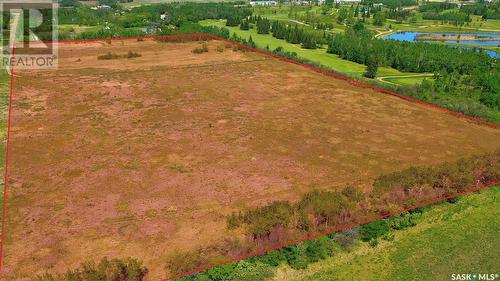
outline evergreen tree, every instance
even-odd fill
[[[238,26],[240,23],[240,18],[238,16],[234,15],[231,15],[227,17],[226,26]]]
[[[383,12],[378,12],[374,14],[373,19],[373,24],[377,26],[383,26],[385,21],[385,16]]]
[[[271,28],[270,21],[266,18],[261,18],[260,15],[257,19],[256,25],[257,27],[257,33],[260,34],[269,34],[269,32]]]
[[[250,29],[250,25],[248,21],[249,20],[242,20],[240,25],[240,29],[243,30],[248,30]]]
[[[370,78],[375,78],[377,73],[378,67],[378,61],[376,57],[372,55],[372,56],[369,57],[366,64],[367,66],[366,71],[364,74],[365,77]]]
[[[253,48],[256,48],[256,45],[254,41],[253,40],[252,36],[250,35],[249,39],[248,40],[247,45]]]

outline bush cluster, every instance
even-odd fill
[[[33,281],[103,281],[145,281],[148,273],[148,269],[142,265],[142,262],[132,258],[127,258],[123,260],[117,259],[109,259],[105,257],[101,259],[98,263],[90,262],[82,263],[79,269],[70,270],[63,274],[54,275],[47,273],[41,276],[34,278]]]
[[[184,281],[192,281],[253,280],[257,281],[264,280],[273,276],[276,267],[285,264],[294,269],[305,269],[312,263],[334,256],[335,253],[344,250],[351,250],[356,244],[359,239],[368,243],[371,247],[376,247],[379,243],[378,237],[391,242],[394,238],[393,230],[397,230],[416,225],[418,217],[422,211],[420,210],[412,213],[407,212],[399,215],[392,218],[380,220],[369,223],[357,228],[353,228],[323,236],[296,244],[288,246],[259,255],[240,261],[213,268],[206,271],[181,278],[177,280]]]
[[[127,58],[129,59],[139,57],[143,56],[139,53],[131,51],[124,55],[117,55],[119,54],[109,52],[103,55],[100,55],[96,58],[99,60],[110,60],[114,59]]]
[[[402,191],[408,193],[417,189],[429,189],[437,190],[449,195],[466,190],[468,188],[478,185],[486,185],[500,181],[500,149],[495,152],[467,158],[463,158],[455,162],[446,162],[437,166],[411,167],[402,171],[380,176],[374,182],[374,189],[377,194],[398,191]]]
[[[322,230],[345,225],[357,218],[374,216],[383,214],[403,208],[413,207],[431,198],[437,198],[451,195],[464,191],[477,185],[487,185],[500,181],[500,149],[492,153],[460,159],[454,162],[448,162],[435,166],[411,167],[402,171],[379,176],[374,182],[372,191],[366,195],[353,186],[348,186],[339,192],[333,191],[317,190],[304,194],[301,200],[293,204],[286,201],[277,201],[270,204],[243,212],[230,214],[227,218],[227,228],[234,229],[244,226],[250,239],[271,240],[290,234]],[[365,225],[360,230],[361,240],[366,241],[381,238],[391,229],[402,229],[415,224],[414,216],[410,214],[406,214]]]
[[[226,221],[228,229],[234,229],[239,227],[244,224],[247,225],[248,232],[253,239],[269,237],[276,227],[292,228],[307,231],[316,227],[327,227],[343,221],[349,216],[349,213],[354,207],[362,198],[362,193],[352,186],[348,186],[340,192],[326,191],[313,191],[308,193],[303,196],[302,200],[295,204],[292,204],[287,201],[276,201],[266,206],[253,209],[243,213],[233,213],[228,216]]]
[[[197,47],[191,51],[194,52],[192,53],[199,54],[204,53],[209,51],[208,48],[207,44],[205,43],[203,43],[201,47]]]

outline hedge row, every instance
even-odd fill
[[[227,218],[227,225],[229,229],[234,229],[245,225],[247,233],[253,239],[268,237],[278,228],[281,232],[285,229],[307,231],[338,227],[364,219],[415,206],[431,199],[441,198],[464,191],[478,185],[489,185],[500,181],[500,150],[491,153],[460,159],[454,162],[446,162],[437,166],[431,166],[411,167],[405,170],[380,176],[373,182],[373,190],[366,194],[351,186],[344,188],[341,192],[318,190],[306,193],[300,201],[294,204],[286,201],[277,201],[265,206],[238,213],[232,213]]]
[[[123,260],[117,259],[108,260],[106,257],[101,259],[98,263],[90,262],[83,263],[80,267],[74,270],[70,270],[63,274],[57,274],[55,275],[47,273],[41,276],[37,276],[33,281],[143,281],[147,280],[148,269],[142,265],[142,262],[132,258],[127,258]]]

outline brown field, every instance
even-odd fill
[[[173,43],[129,40],[109,43],[65,43],[60,46],[60,68],[56,70],[16,71],[13,91],[4,256],[4,278],[14,280],[23,280],[45,272],[62,272],[90,259],[131,256],[141,259],[151,271],[150,281],[167,276],[164,267],[166,257],[175,252],[195,249],[236,235],[225,228],[225,216],[233,211],[263,205],[278,199],[295,200],[314,188],[333,189],[352,184],[367,190],[377,175],[404,169],[412,165],[434,164],[500,148],[500,131],[426,107],[366,89],[257,53],[234,51],[223,42],[208,41],[209,52],[197,54],[191,52],[201,42]],[[143,56],[131,59],[97,60],[98,56],[110,51],[122,56],[130,50],[138,52]]]

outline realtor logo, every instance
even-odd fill
[[[51,42],[57,41],[57,0],[2,0],[0,3],[0,28],[1,54],[2,58],[1,63],[2,67],[18,69],[23,68],[52,68],[57,67],[57,44],[52,44]]]
[[[473,281],[478,280],[483,280],[490,281],[497,280],[499,276],[498,274],[478,273],[466,273],[464,274],[452,274],[451,276],[451,280],[469,280]]]

